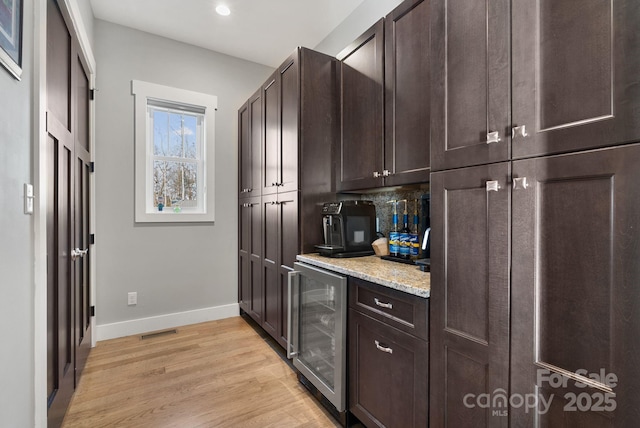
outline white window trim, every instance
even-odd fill
[[[135,100],[135,119],[134,123],[135,137],[135,222],[157,222],[161,223],[188,222],[214,222],[214,203],[215,199],[214,174],[215,112],[217,105],[217,96],[205,94],[136,80],[132,80],[132,94]],[[147,211],[147,201],[148,195],[147,178],[151,172],[150,155],[153,145],[147,135],[147,99],[165,100],[176,103],[197,106],[205,109],[203,156],[205,166],[204,171],[204,188],[202,193],[204,212],[189,212],[185,210],[177,213],[170,209],[151,212]]]

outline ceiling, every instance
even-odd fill
[[[276,68],[297,46],[314,48],[364,0],[152,0],[90,0],[95,18],[111,22],[269,66]],[[216,14],[215,7],[224,3],[232,12],[227,17]]]

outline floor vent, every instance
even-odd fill
[[[141,340],[149,339],[172,334],[176,334],[178,330],[174,329],[169,329],[171,330],[167,330],[149,333],[142,335],[141,336]]]

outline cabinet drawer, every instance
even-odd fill
[[[354,309],[417,337],[428,340],[428,299],[422,298],[355,278],[349,277],[349,305]]]
[[[351,309],[349,313],[349,409],[368,427],[426,427],[428,415],[428,343]]]

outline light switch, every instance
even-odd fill
[[[34,192],[32,184],[24,183],[24,214],[33,214],[34,208]]]

